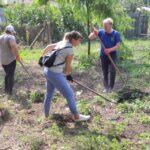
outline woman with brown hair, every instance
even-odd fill
[[[82,37],[80,33],[76,31],[72,31],[67,33],[66,33],[63,40],[57,43],[49,45],[46,47],[42,55],[43,56],[54,49],[62,49],[58,54],[56,58],[53,66],[49,68],[47,67],[44,68],[44,73],[46,80],[46,91],[44,103],[44,109],[45,117],[48,117],[49,115],[50,108],[52,97],[53,99],[53,94],[55,90],[55,88],[59,90],[62,95],[66,98],[71,112],[72,114],[72,119],[75,121],[86,121],[90,119],[90,116],[80,115],[77,109],[76,103],[72,89],[67,81],[73,82],[73,79],[71,75],[71,66],[73,58],[73,47],[75,47],[79,45],[81,43]]]

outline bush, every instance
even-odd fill
[[[40,6],[35,4],[26,5],[22,6],[21,4],[17,4],[15,5],[9,6],[4,9],[4,14],[6,18],[6,24],[10,23],[14,25],[15,27],[19,27],[32,28],[34,25],[34,29],[37,26],[42,26],[45,22],[49,22],[51,23],[52,33],[52,41],[54,41],[54,42],[62,39],[63,34],[68,31],[74,30],[78,30],[79,31],[84,35],[86,35],[84,25],[77,20],[73,15],[73,12],[71,11],[71,7],[69,4],[66,8],[65,6],[61,7],[56,6],[52,5],[44,5]],[[26,39],[28,35],[25,34],[23,40]],[[27,32],[23,32],[22,34],[26,33]],[[29,33],[28,33],[29,35],[31,34]]]

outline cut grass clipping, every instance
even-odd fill
[[[137,100],[141,100],[146,96],[148,96],[148,93],[143,92],[140,90],[135,88],[135,89],[132,88],[128,86],[126,87],[125,87],[119,91],[118,91],[117,95],[118,93],[118,103],[122,103],[126,101],[127,102],[131,103]]]

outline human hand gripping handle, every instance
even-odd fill
[[[95,27],[94,29],[93,27],[93,32],[95,36],[98,36],[98,32]]]
[[[105,48],[104,52],[106,55],[110,54],[112,51],[112,49],[110,48],[106,49]]]
[[[71,82],[73,82],[73,77],[71,75],[70,73],[70,75],[66,75],[66,79]]]
[[[16,57],[16,61],[20,62],[21,60],[21,58],[19,54],[17,54]]]
[[[92,28],[92,31],[90,35],[88,36],[89,40],[91,40],[95,39],[98,35],[98,30],[97,32],[96,28]]]

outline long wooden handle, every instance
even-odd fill
[[[31,77],[30,73],[28,71],[22,62],[23,61],[19,61],[19,63],[20,63],[22,67],[29,76],[30,77]]]
[[[109,55],[111,54],[107,54],[107,55],[114,67],[118,73],[123,83],[125,83],[125,82],[119,69],[114,62],[111,56]],[[106,49],[106,48],[101,39],[99,38],[101,44],[104,49]]]
[[[116,104],[118,104],[116,102],[112,101],[109,99],[98,93],[92,89],[82,84],[75,80],[73,82],[77,84],[86,89],[87,89],[97,95],[101,97],[109,102]]]
[[[107,55],[114,67],[118,73],[123,83],[124,82],[125,82],[118,67],[117,67],[112,58],[109,53],[108,55],[107,53]]]

